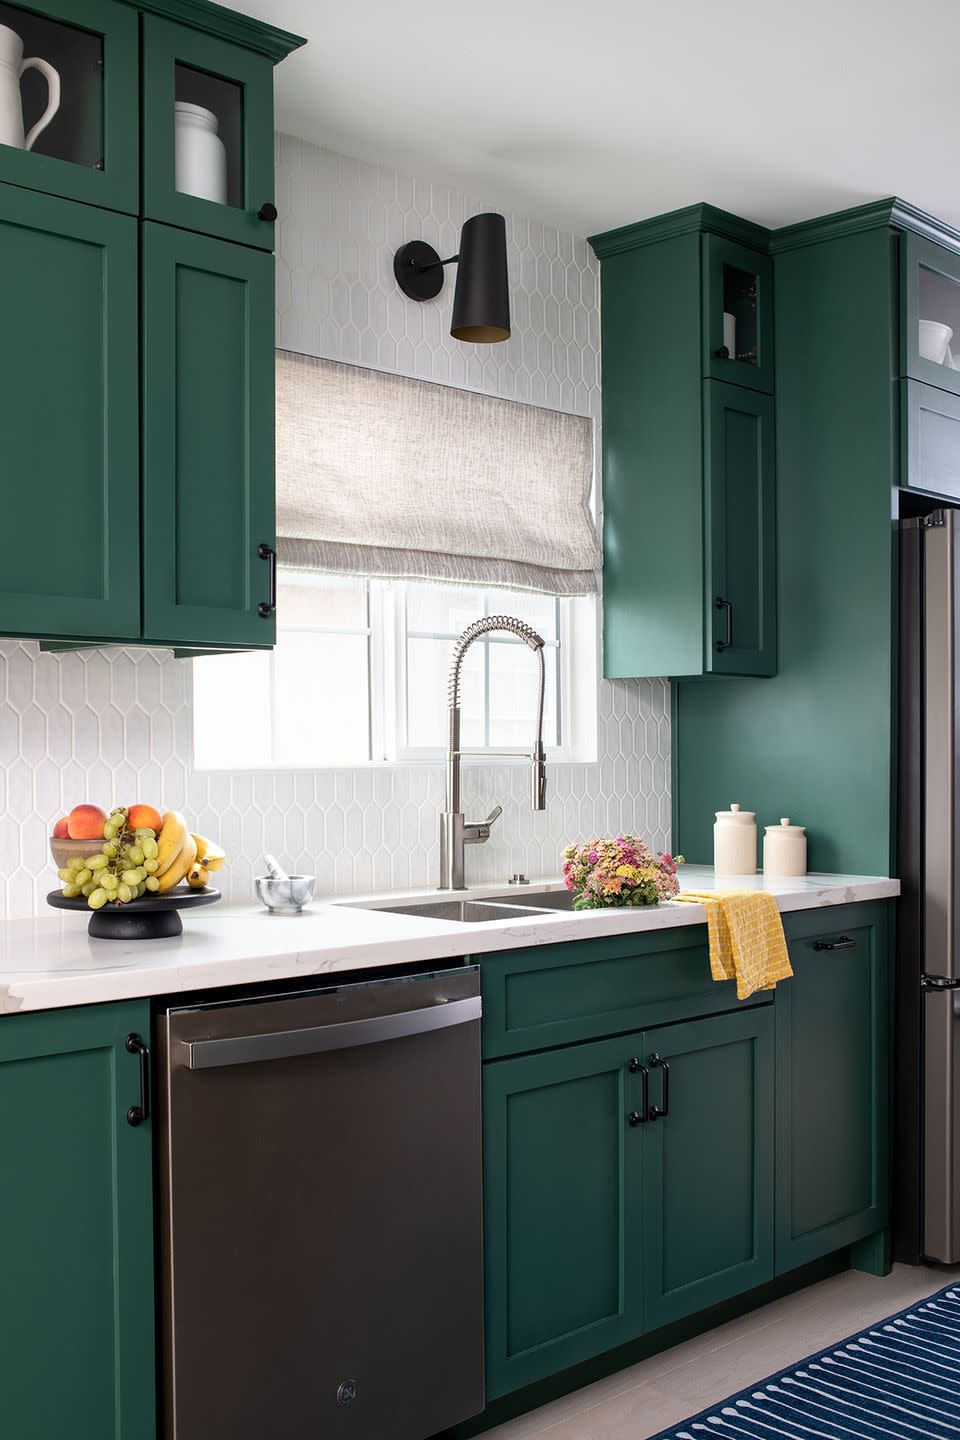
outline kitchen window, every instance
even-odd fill
[[[544,735],[548,758],[555,761],[595,759],[597,667],[596,608],[594,597],[561,598],[523,592],[280,573],[277,642],[274,652],[200,658],[194,661],[194,750],[197,769],[319,768],[403,761],[434,762],[444,753],[447,703],[446,683],[453,643],[465,626],[481,616],[501,613],[520,617],[545,638],[546,685]],[[493,633],[470,647],[462,673],[462,744],[490,752],[530,748],[538,669],[526,645],[511,636]]]

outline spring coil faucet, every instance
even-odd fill
[[[506,632],[522,640],[536,653],[539,664],[539,684],[535,734],[532,752],[497,752],[503,754],[522,754],[531,761],[532,808],[536,811],[544,811],[546,790],[545,755],[542,738],[545,686],[544,640],[533,628],[517,618],[497,615],[477,620],[465,629],[454,646],[448,682],[448,735],[445,808],[440,817],[440,836],[441,852],[440,889],[465,890],[464,865],[464,845],[483,843],[489,838],[491,827],[503,810],[498,804],[484,822],[474,824],[466,823],[461,807],[461,759],[463,755],[489,753],[460,749],[460,677],[464,658],[471,645],[482,635],[495,631]]]

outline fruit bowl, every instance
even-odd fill
[[[67,838],[51,838],[49,843],[51,852],[55,865],[58,870],[66,868],[73,857],[85,858],[91,854],[95,854],[101,842],[97,840],[74,840]]]
[[[84,913],[89,916],[88,934],[94,938],[129,940],[172,938],[182,934],[183,926],[178,911],[213,904],[221,899],[221,892],[213,886],[197,889],[183,885],[174,888],[163,894],[148,893],[123,905],[109,903],[98,910],[91,912],[84,897],[67,898],[58,890],[51,891],[46,898],[50,907]]]

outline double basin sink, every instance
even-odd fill
[[[573,894],[567,890],[531,891],[518,896],[493,896],[483,899],[454,898],[432,901],[413,901],[358,905],[354,901],[352,907],[411,916],[463,923],[477,923],[539,916],[558,911],[571,912],[573,907]]]

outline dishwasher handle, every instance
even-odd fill
[[[320,1054],[424,1034],[480,1019],[482,1012],[481,996],[473,996],[408,1011],[401,1011],[352,1021],[291,1030],[181,1042],[181,1054],[185,1054],[186,1069],[197,1070]]]

